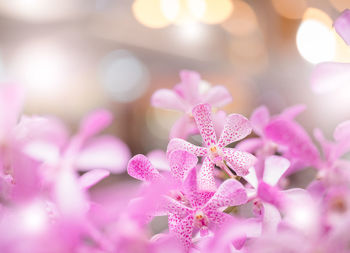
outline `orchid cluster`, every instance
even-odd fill
[[[43,252],[54,253],[70,252],[85,253],[169,252],[173,253],[218,252],[264,253],[295,252],[302,253],[325,252],[350,252],[350,237],[348,231],[350,224],[350,162],[344,157],[350,150],[350,121],[341,122],[334,131],[333,140],[326,139],[320,129],[315,129],[313,139],[295,118],[306,109],[304,105],[296,105],[288,108],[277,115],[271,115],[266,106],[261,106],[254,110],[249,119],[239,114],[230,114],[218,109],[233,101],[230,93],[222,86],[212,86],[202,80],[198,73],[191,71],[180,71],[181,82],[172,89],[159,89],[153,95],[150,102],[154,107],[180,111],[184,115],[172,126],[166,151],[155,150],[146,155],[139,154],[132,157],[126,144],[116,137],[102,133],[112,122],[112,114],[104,109],[95,110],[84,118],[75,134],[70,135],[67,127],[57,118],[50,116],[20,116],[24,101],[23,89],[15,85],[2,85],[0,92],[0,252],[11,253]],[[335,23],[337,29],[346,42],[350,42],[350,11],[345,11]],[[102,180],[126,172],[136,180],[126,183],[118,182],[106,187],[94,186]],[[306,182],[304,188],[296,187],[292,178],[300,171],[306,170],[313,171],[313,178]],[[167,217],[167,226],[156,225],[158,216]]]

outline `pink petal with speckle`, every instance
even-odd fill
[[[174,177],[183,180],[187,177],[189,171],[197,165],[198,160],[197,156],[194,155],[186,151],[180,150],[174,150],[176,151],[172,151],[169,155],[169,159],[170,169]]]
[[[204,94],[203,98],[203,102],[205,102],[213,106],[214,107],[221,107],[231,102],[232,102],[232,96],[224,86],[215,86],[211,88]]]
[[[234,179],[228,179],[222,183],[214,195],[207,203],[204,207],[203,210],[208,211],[215,211],[219,208],[229,206],[235,206],[240,205],[246,203],[248,199],[247,198],[246,190],[245,189],[241,183]]]
[[[184,103],[180,97],[173,91],[168,89],[159,89],[152,95],[151,102],[152,106],[160,108],[174,110],[181,111],[185,111],[186,109]]]
[[[265,163],[263,179],[264,182],[272,186],[275,186],[278,182],[284,173],[286,172],[290,165],[290,162],[285,158],[278,156],[271,156],[267,158],[266,157]]]
[[[337,32],[350,47],[350,10],[348,9],[347,9],[342,12],[342,14],[335,20],[334,25],[334,27]]]
[[[159,172],[155,169],[148,159],[148,158],[141,154],[134,156],[129,162],[127,167],[127,171],[129,175],[137,179],[144,181],[151,181],[156,180],[161,177],[160,176]]]
[[[182,139],[177,138],[173,138],[169,143],[167,149],[167,155],[168,157],[170,153],[175,150],[184,150],[189,152],[197,156],[203,156],[207,155],[207,148],[201,147],[196,146]]]
[[[194,218],[192,213],[180,221],[174,229],[174,232],[176,236],[180,241],[184,247],[186,253],[189,250],[192,244],[192,236],[194,225]]]
[[[248,119],[243,116],[239,114],[229,114],[226,119],[226,123],[224,127],[224,129],[220,137],[218,144],[219,147],[223,147],[230,144],[234,142],[242,139],[251,133],[252,129],[251,125]]]
[[[197,183],[198,181],[198,189],[201,191],[210,191],[208,192],[216,191],[216,185],[214,177],[214,164],[210,161],[209,157],[206,157],[199,171],[198,176]]]
[[[232,148],[223,148],[222,151],[224,154],[224,159],[231,165],[233,170],[235,171],[238,176],[244,176],[248,174],[249,172],[249,168],[253,166],[254,165],[256,161],[256,157],[249,153]]]
[[[198,127],[200,133],[203,139],[203,144],[208,147],[212,145],[216,145],[217,140],[213,123],[211,116],[211,106],[208,104],[199,104],[193,108],[192,112]]]
[[[214,211],[210,210],[212,211],[207,211],[206,214],[211,223],[213,223],[213,226],[214,224],[216,228],[220,228],[223,224],[227,223],[231,218],[232,220],[232,216],[228,214],[222,212]]]

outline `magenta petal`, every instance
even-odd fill
[[[243,116],[239,114],[229,114],[226,119],[226,123],[224,127],[224,129],[220,137],[218,144],[219,147],[223,147],[230,144],[234,142],[242,139],[251,133],[252,129],[251,125],[248,119]]]
[[[160,176],[159,172],[154,168],[148,159],[148,158],[143,155],[140,154],[135,156],[129,161],[127,168],[127,171],[129,175],[137,179],[144,181],[152,181],[158,179]]]
[[[198,102],[198,97],[200,96],[199,91],[199,84],[201,80],[200,76],[197,72],[193,71],[185,70],[181,70],[183,71],[180,71],[181,84],[178,85],[182,87],[181,88],[183,93],[182,96],[188,101],[192,104],[195,104],[197,100]]]
[[[211,223],[215,225],[215,227],[219,228],[224,224],[228,222],[228,221],[232,219],[232,216],[223,212],[215,211],[211,210],[211,211],[206,212],[206,214]]]
[[[319,93],[325,93],[343,85],[349,85],[350,81],[350,63],[323,62],[317,65],[314,69],[311,75],[311,86],[314,92]]]
[[[187,176],[190,170],[196,166],[198,161],[198,157],[186,151],[180,150],[175,150],[169,154],[169,162],[171,171],[175,178],[177,178],[181,180],[184,180]]]
[[[213,106],[214,107],[221,107],[231,102],[232,101],[232,97],[228,90],[223,86],[215,86],[211,88],[204,94],[203,98],[203,102],[207,103]]]
[[[301,104],[297,104],[299,105],[296,105],[289,107],[282,111],[282,113],[278,116],[283,118],[291,120],[293,119],[301,113],[306,110],[306,105]]]
[[[199,171],[197,176],[198,188],[201,191],[207,191],[212,192],[216,191],[216,185],[214,177],[214,164],[210,161],[209,157],[206,157]]]
[[[168,89],[159,89],[152,95],[151,102],[152,106],[160,108],[174,110],[181,111],[185,111],[186,107],[184,103],[180,97],[173,91]]]
[[[195,133],[198,133],[198,130],[196,125],[194,119],[185,114],[179,119],[175,122],[170,131],[169,137],[170,139],[175,138],[186,139],[191,135]]]
[[[251,153],[254,153],[260,148],[264,145],[264,143],[263,139],[259,138],[248,138],[238,143],[235,147],[240,150],[243,151]]]
[[[348,9],[347,9],[342,12],[342,14],[335,20],[334,25],[334,27],[337,32],[350,47],[350,10]]]
[[[288,148],[288,153],[291,157],[299,159],[302,162],[311,165],[317,165],[320,159],[319,155],[318,150],[307,133],[300,125],[295,122],[281,119],[277,119],[269,123],[269,124],[265,129],[265,133],[268,138],[280,145],[284,146]]]
[[[178,239],[179,239],[182,244],[184,248],[185,252],[188,252],[192,244],[192,236],[194,225],[194,219],[193,214],[191,214],[181,220],[174,229],[174,233]]]
[[[272,186],[275,186],[278,182],[284,173],[286,172],[290,165],[290,162],[285,158],[278,156],[271,156],[267,158],[266,157],[265,163],[263,179],[264,182]]]
[[[203,144],[208,147],[212,145],[216,145],[217,140],[213,123],[211,116],[211,106],[208,104],[199,104],[193,108],[192,112],[198,127],[200,133],[203,139]]]
[[[278,206],[281,204],[282,195],[279,190],[275,187],[273,187],[264,182],[260,182],[258,188],[258,197],[265,202],[269,203],[273,205]]]
[[[109,126],[112,121],[113,117],[111,113],[108,111],[103,109],[99,109],[91,113],[85,117],[80,126],[80,134],[84,136],[86,138],[94,135],[98,133],[104,129],[108,126]]]
[[[219,208],[229,206],[235,206],[240,205],[246,203],[248,199],[247,196],[246,191],[244,187],[241,183],[234,179],[228,179],[222,183],[214,195],[207,203],[204,207],[203,209],[206,211],[215,211]]]
[[[249,172],[250,167],[254,165],[256,161],[256,157],[249,153],[232,148],[223,148],[222,152],[224,153],[224,159],[231,165],[233,170],[235,171],[238,176],[244,176],[248,174]]]
[[[254,110],[250,118],[250,119],[254,132],[260,136],[262,136],[264,127],[266,126],[270,119],[270,114],[268,108],[265,106],[260,106]]]
[[[78,180],[81,187],[85,189],[89,188],[93,186],[103,179],[109,176],[110,174],[111,173],[107,170],[101,169],[94,169],[83,174]]]
[[[113,136],[104,135],[89,140],[79,153],[77,158],[76,163],[77,168],[81,170],[100,169],[106,169],[113,173],[120,173],[125,172],[127,163],[130,158],[130,153],[129,149],[125,143],[118,139]]]
[[[175,150],[184,150],[189,152],[197,156],[203,156],[207,155],[207,148],[201,147],[196,146],[182,139],[177,138],[173,138],[169,143],[167,149],[167,155],[168,157],[170,153]]]

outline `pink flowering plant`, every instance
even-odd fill
[[[87,253],[169,252],[173,253],[218,252],[266,253],[289,252],[307,253],[322,252],[350,253],[350,163],[346,156],[350,150],[350,121],[341,122],[334,131],[333,140],[327,139],[320,128],[314,128],[314,140],[295,118],[307,108],[303,105],[297,105],[287,108],[279,114],[271,116],[267,106],[261,106],[254,110],[249,119],[242,115],[216,110],[232,101],[232,96],[224,86],[211,86],[200,78],[199,73],[183,70],[180,74],[181,82],[172,89],[159,89],[151,97],[151,105],[159,108],[181,111],[182,115],[170,131],[167,150],[154,150],[146,155],[138,154],[132,157],[126,144],[116,137],[102,133],[112,122],[113,115],[105,109],[95,110],[84,118],[75,134],[70,134],[63,122],[51,116],[32,116],[20,115],[25,95],[18,85],[2,85],[0,91],[0,252],[9,253],[35,252],[62,253],[68,252]],[[345,64],[325,63],[316,67],[311,79],[314,89],[322,90],[329,87],[328,80],[338,80],[333,76],[349,67]],[[335,28],[346,42],[350,43],[350,11],[346,10],[335,22]],[[315,173],[303,188],[293,187],[293,175],[307,169]],[[128,182],[117,182],[108,187],[98,183],[111,175],[128,173]],[[202,141],[201,146],[190,142],[198,135]],[[154,225],[163,217],[168,220],[162,225]],[[347,70],[345,77],[350,77]]]

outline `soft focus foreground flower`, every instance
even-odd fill
[[[207,83],[201,80],[200,76],[198,73],[191,71],[184,70],[180,72],[181,82],[175,86],[173,90],[165,89],[158,90],[152,95],[151,104],[155,107],[183,112],[184,115],[175,123],[170,132],[170,138],[179,138],[186,139],[188,136],[197,132],[196,126],[192,116],[192,110],[198,103],[207,103],[216,108],[221,107],[231,102],[232,98],[226,88],[222,86],[216,86],[212,87]],[[220,119],[223,113],[222,111],[219,111],[216,118]],[[218,133],[222,130],[218,124]]]
[[[314,70],[311,76],[311,86],[314,92],[321,93],[325,93],[335,89],[340,86],[349,85],[350,81],[350,63],[330,62],[325,62],[317,65]],[[334,27],[336,31],[342,38],[346,44],[350,46],[350,10],[346,9],[334,22]]]
[[[226,146],[245,137],[251,133],[251,127],[249,121],[241,115],[237,114],[232,114],[227,116],[224,129],[218,141],[214,129],[213,122],[211,118],[211,106],[208,104],[200,104],[193,108],[193,114],[203,140],[204,147],[199,147],[180,139],[175,138],[171,140],[168,146],[168,153],[174,150],[185,150],[199,156],[203,156],[204,160],[198,176],[198,187],[202,190],[215,191],[216,187],[214,176],[214,167],[215,165],[226,171],[229,175],[233,177],[233,175],[226,163],[229,163],[238,176],[240,176],[248,174],[248,169],[255,163],[255,157],[249,153],[232,148],[226,148]]]

